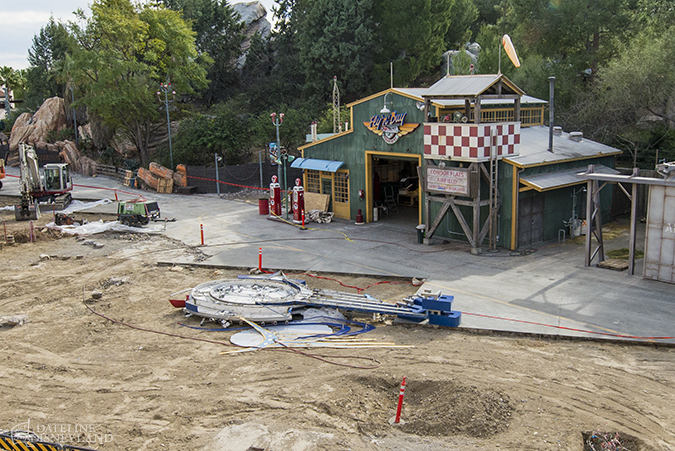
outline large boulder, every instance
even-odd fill
[[[271,31],[271,23],[266,19],[267,11],[260,1],[252,1],[251,2],[239,3],[231,5],[235,12],[239,14],[240,20],[244,25],[244,31],[245,38],[241,45],[242,55],[238,62],[240,66],[244,64],[246,58],[246,54],[251,44],[251,39],[255,34],[259,34],[264,38],[270,35]]]
[[[24,113],[19,116],[13,125],[9,143],[10,154],[8,158],[8,165],[13,166],[18,164],[18,144],[22,142],[33,145],[37,143],[42,143],[48,141],[48,133],[53,130],[57,132],[63,129],[66,125],[66,117],[64,99],[57,97],[46,99],[34,115],[28,113]]]
[[[46,142],[50,131],[58,132],[66,127],[66,121],[65,104],[63,99],[59,97],[53,97],[44,101],[38,110],[34,115],[31,121],[35,128],[28,139],[29,144],[37,143],[41,141]]]
[[[22,113],[16,120],[13,125],[9,141],[9,145],[10,155],[8,159],[8,165],[14,166],[15,161],[18,165],[18,153],[16,152],[18,148],[18,144],[22,142],[27,142],[35,127],[31,123],[32,115],[29,113]]]
[[[59,141],[55,143],[59,150],[62,158],[64,162],[68,163],[70,167],[73,172],[81,173],[82,168],[80,163],[81,155],[74,142],[66,140],[67,141]]]

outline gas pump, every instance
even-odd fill
[[[272,183],[270,185],[270,217],[280,217],[282,213],[281,208],[281,191],[280,186],[277,175],[273,175],[271,179]]]
[[[302,217],[302,213],[304,210],[304,190],[301,184],[301,179],[296,177],[295,184],[296,186],[293,187],[292,199],[293,217],[293,222],[297,224],[303,224]]]

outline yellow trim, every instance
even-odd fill
[[[311,147],[318,144],[324,143],[333,139],[348,135],[354,131],[353,127],[349,129],[351,130],[341,132],[327,138],[322,139],[315,142],[309,143],[298,147],[298,150],[304,151],[304,149]]]
[[[419,101],[423,101],[423,98],[420,96],[415,96],[411,94],[407,93],[401,91],[396,88],[389,88],[387,89],[355,101],[346,105],[348,107],[352,108],[356,105],[366,102],[379,97],[383,96],[388,93],[394,93],[403,97],[409,98],[410,99]]]
[[[417,160],[418,166],[422,166],[422,154],[412,154],[392,152],[372,151],[366,150],[365,155],[366,181],[365,185],[366,197],[366,222],[373,222],[373,207],[374,209],[371,193],[372,195],[372,156],[387,156],[396,157],[399,159],[404,159]],[[418,189],[418,224],[422,224],[422,190]]]
[[[530,186],[526,186],[524,187],[520,187],[518,191],[520,192],[518,193],[529,191],[535,189],[534,187]],[[521,181],[521,183],[525,183],[523,182]]]
[[[519,198],[518,182],[519,174],[516,166],[512,164],[512,210],[511,233],[511,242],[510,249],[513,250],[517,249],[516,245],[516,241],[518,206],[518,196]]]
[[[614,152],[594,155],[571,159],[555,160],[527,165],[524,165],[505,157],[503,160],[508,163],[521,169],[536,167],[552,165],[569,162],[580,161],[597,158],[619,155],[624,152],[621,151]]]

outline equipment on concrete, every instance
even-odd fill
[[[15,205],[15,220],[35,220],[39,218],[38,202],[49,202],[53,204],[59,204],[59,210],[69,205],[72,199],[70,192],[73,188],[68,165],[64,163],[51,163],[44,165],[42,172],[38,166],[38,157],[34,147],[20,142],[19,147],[20,179],[21,205]]]
[[[158,220],[160,217],[160,209],[156,201],[148,201],[140,199],[119,202],[118,209],[118,221],[125,225],[147,225],[150,220]]]
[[[356,294],[326,290],[309,289],[303,280],[288,279],[282,272],[270,275],[258,276],[241,276],[237,279],[208,281],[193,288],[185,300],[170,299],[171,304],[177,308],[182,308],[187,316],[194,315],[221,322],[226,328],[234,321],[249,320],[264,324],[291,321],[295,310],[307,307],[327,307],[350,311],[377,314],[394,315],[401,319],[417,323],[428,320],[429,324],[458,327],[461,321],[461,312],[452,311],[453,296],[449,296],[438,293],[426,293],[422,296],[415,296],[394,304],[382,301],[365,294]]]

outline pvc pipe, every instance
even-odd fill
[[[406,378],[404,375],[401,385],[398,403],[397,410],[394,422],[396,424],[400,423],[400,420],[402,407],[404,396],[406,384]]]

